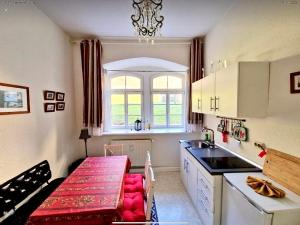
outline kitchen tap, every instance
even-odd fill
[[[206,127],[203,127],[202,132],[206,131],[210,131],[212,135],[211,136],[211,137],[210,142],[209,140],[211,146],[214,146],[215,142],[214,137],[214,130]]]

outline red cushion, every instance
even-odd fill
[[[123,221],[128,222],[142,222],[146,221],[146,218],[144,208],[144,198],[143,194],[139,192],[134,192],[136,193],[126,193],[124,194],[124,198],[123,209],[121,213],[122,219]]]
[[[139,174],[127,174],[125,175],[124,184],[124,192],[126,193],[139,192],[144,194],[143,181],[143,175]]]

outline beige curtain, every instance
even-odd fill
[[[203,114],[197,113],[193,113],[192,110],[192,101],[191,84],[196,81],[201,79],[203,76],[202,68],[204,67],[204,45],[203,38],[194,38],[191,45],[190,56],[190,66],[189,93],[189,102],[188,123],[191,124],[202,124],[203,120]]]
[[[83,88],[83,93],[84,97],[83,106],[83,123],[85,127],[94,128],[100,128],[102,125],[102,112],[103,108],[102,99],[102,82],[103,78],[102,60],[101,62],[102,54],[102,46],[100,40],[84,40],[80,42],[81,58],[82,66]]]

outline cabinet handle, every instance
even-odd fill
[[[213,104],[214,98],[212,97],[210,97],[210,111],[214,110]]]
[[[186,165],[187,163],[186,167],[186,171],[188,174],[189,170],[189,163],[186,159]]]
[[[186,170],[186,159],[184,159],[184,170]]]
[[[215,97],[215,110],[219,110],[220,97]],[[217,103],[218,101],[218,105]]]

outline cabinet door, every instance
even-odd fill
[[[233,64],[227,68],[217,72],[216,75],[216,91],[215,89],[216,97],[215,101],[216,107],[216,115],[222,116],[233,117],[237,117],[238,90],[238,66],[237,64]]]
[[[188,192],[195,206],[197,205],[197,168],[195,164],[190,160],[188,158],[188,168],[187,166],[188,172]]]
[[[211,75],[207,76],[202,79],[202,113],[209,114],[215,114],[214,107],[215,107],[214,103],[215,91],[215,75],[213,74],[209,74]]]
[[[197,81],[193,83],[192,84],[192,112],[201,113],[201,104],[202,106],[201,99],[201,86],[202,80],[198,80],[200,81]]]
[[[185,148],[181,145],[181,152],[180,159],[181,163],[180,168],[180,172],[182,181],[186,189],[187,189],[187,163],[188,165],[187,160],[187,156]]]

